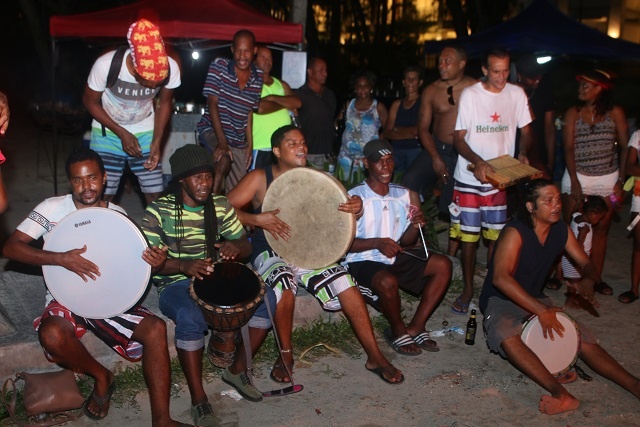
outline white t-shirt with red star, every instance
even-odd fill
[[[490,92],[484,88],[481,81],[464,89],[460,98],[455,130],[466,130],[465,140],[471,149],[483,159],[488,160],[507,154],[514,156],[516,135],[517,129],[525,126],[532,121],[527,97],[523,89],[518,86],[509,83],[498,93]],[[482,185],[467,168],[469,161],[459,155],[454,177],[457,181],[470,185]]]

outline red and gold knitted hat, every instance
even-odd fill
[[[132,24],[128,31],[127,37],[135,70],[145,80],[156,82],[166,79],[169,73],[169,63],[164,44],[158,27],[151,22],[145,19],[141,19]]]

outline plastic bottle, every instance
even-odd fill
[[[465,338],[465,344],[470,345],[475,345],[475,337],[477,329],[476,314],[476,310],[472,308],[469,321],[467,323]]]

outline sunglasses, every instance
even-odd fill
[[[455,101],[453,97],[453,86],[449,86],[447,89],[447,95],[449,96],[448,101],[450,105],[455,106]]]

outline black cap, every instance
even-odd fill
[[[211,154],[207,152],[207,150],[200,146],[195,144],[188,144],[177,149],[169,159],[172,175],[172,180],[175,181],[203,172],[214,172],[214,167]]]
[[[391,145],[388,140],[384,139],[376,139],[367,143],[364,147],[363,151],[364,157],[373,162],[378,162],[383,156],[391,154],[393,150]]]

